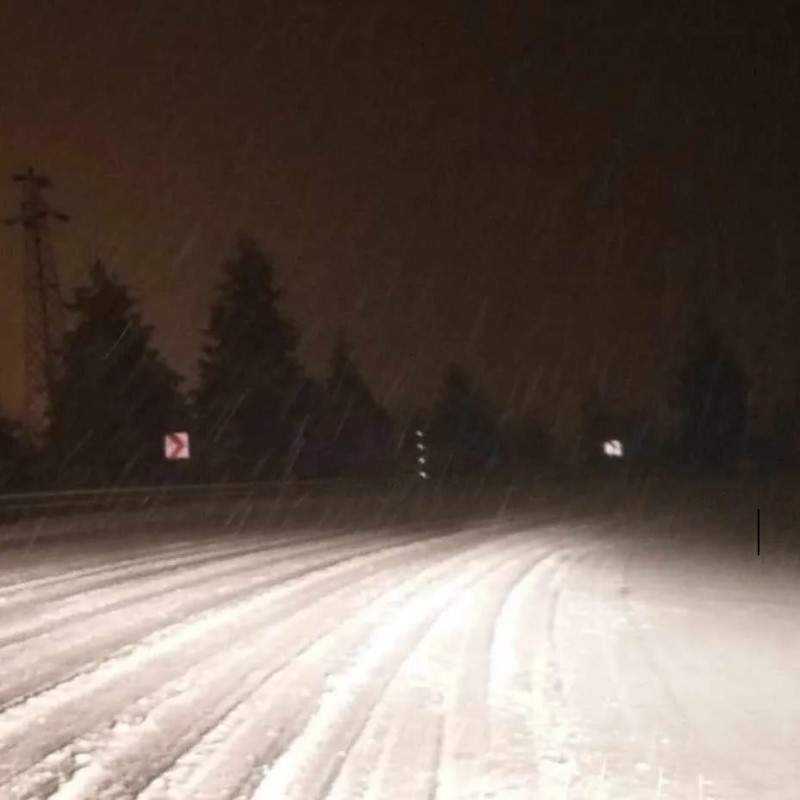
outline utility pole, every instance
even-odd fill
[[[25,400],[25,420],[33,438],[39,438],[46,426],[65,328],[64,313],[57,271],[49,234],[49,219],[66,221],[68,217],[50,207],[42,196],[43,191],[53,185],[49,179],[29,168],[26,172],[12,175],[13,180],[21,185],[20,211],[17,216],[6,220],[7,225],[22,225],[24,237],[25,367],[26,371]]]

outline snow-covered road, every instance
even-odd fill
[[[732,546],[722,550],[654,536],[638,538],[596,519],[544,520],[519,516],[426,529],[422,526],[345,533],[311,529],[137,545],[119,543],[68,558],[55,547],[36,556],[0,550],[0,797],[6,800],[180,799],[329,800],[568,800],[787,800],[800,797],[800,584],[783,563]]]

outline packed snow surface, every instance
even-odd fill
[[[672,516],[640,522],[602,515],[499,515],[458,524],[341,530],[313,528],[136,543],[135,536],[82,548],[75,543],[0,550],[0,797],[4,800],[168,800],[481,800],[787,800],[800,797],[800,581],[784,551],[755,553],[755,541],[738,532],[704,531],[702,521]]]

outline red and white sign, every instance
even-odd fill
[[[189,438],[189,434],[185,432],[175,432],[166,435],[164,441],[164,452],[166,460],[184,460],[190,458]]]

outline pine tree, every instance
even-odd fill
[[[288,459],[287,473],[296,477],[307,479],[332,477],[335,473],[332,457],[332,433],[334,427],[327,387],[321,382],[306,376],[300,383],[299,389],[290,410],[290,420],[294,431],[294,435]]]
[[[687,460],[712,466],[721,466],[731,461],[739,452],[747,430],[749,381],[746,375],[705,318],[701,317],[697,321],[677,376],[677,403],[681,426],[680,433],[680,449]]]
[[[142,322],[142,317],[128,289],[109,273],[103,264],[97,260],[91,268],[88,285],[75,290],[73,300],[66,308],[78,317],[65,339],[61,370],[55,382],[48,439],[48,459],[58,481],[80,485],[155,482],[164,477],[163,434],[186,424],[186,406],[178,390],[180,379],[151,344],[152,330]]]
[[[431,411],[429,427],[429,437],[432,448],[439,452],[440,469],[445,473],[455,473],[483,471],[497,464],[502,455],[500,428],[498,414],[489,400],[475,384],[467,372],[459,365],[451,364],[446,369],[443,382]]]
[[[330,421],[332,425],[331,440],[332,471],[337,474],[371,471],[385,463],[388,453],[392,428],[390,416],[373,395],[353,360],[351,347],[344,330],[339,330],[331,358],[328,382]]]
[[[298,437],[302,435],[307,414],[302,407],[306,382],[296,356],[300,337],[294,325],[281,314],[278,305],[284,293],[274,286],[274,270],[272,260],[252,238],[244,237],[238,241],[233,254],[223,266],[223,279],[211,309],[207,335],[211,342],[204,347],[199,372],[200,380],[195,402],[202,442],[201,447],[216,479],[261,479],[286,475],[297,460]]]

